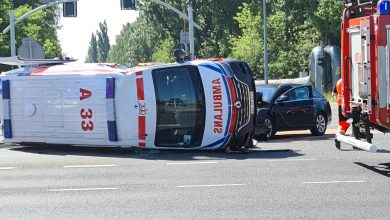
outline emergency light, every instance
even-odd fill
[[[386,15],[390,14],[390,1],[388,0],[380,0],[377,5],[378,9],[378,13],[381,15]]]

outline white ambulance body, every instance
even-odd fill
[[[254,86],[251,72],[243,61],[193,61],[182,64],[173,64],[126,69],[119,65],[101,64],[71,64],[25,67],[1,74],[2,88],[2,108],[3,134],[5,143],[36,143],[99,146],[112,146],[150,148],[215,149],[238,145],[244,146],[251,143],[255,122],[254,99]],[[234,69],[238,67],[247,72],[246,81],[241,79],[244,74],[236,74]]]

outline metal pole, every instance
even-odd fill
[[[10,10],[9,14],[10,18],[10,44],[11,56],[16,56],[15,39],[15,32],[14,15],[14,10]]]
[[[188,5],[188,11],[189,31],[189,35],[190,49],[191,59],[194,59],[195,57],[194,39],[194,29],[193,14],[193,10],[191,5]]]
[[[9,13],[10,17],[10,25],[3,30],[3,34],[8,33],[6,32],[10,31],[10,44],[11,56],[16,56],[15,39],[15,25],[17,24],[27,17],[36,12],[55,5],[63,3],[79,1],[77,0],[60,0],[58,1],[50,2],[44,5],[38,7],[28,12],[20,17],[15,21],[14,12],[15,11],[11,9]]]
[[[263,20],[264,44],[264,76],[265,84],[268,84],[268,54],[267,37],[267,22],[266,5],[266,0],[263,0]]]

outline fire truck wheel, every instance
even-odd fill
[[[312,135],[317,136],[321,136],[325,134],[327,126],[327,122],[326,117],[324,114],[324,113],[321,112],[317,114],[315,118],[315,124],[312,129],[310,129]]]

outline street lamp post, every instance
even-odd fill
[[[194,38],[194,29],[193,12],[192,5],[188,5],[188,11],[189,31],[189,35],[190,49],[191,59],[195,58]]]
[[[194,35],[194,27],[200,30],[202,30],[202,28],[197,24],[193,21],[193,9],[191,4],[189,4],[187,9],[188,11],[188,16],[184,13],[180,11],[174,7],[167,3],[163,1],[159,0],[152,0],[152,1],[169,9],[175,12],[181,17],[189,21],[189,37],[190,47],[191,59],[194,59],[195,57]]]
[[[263,0],[263,23],[264,41],[264,78],[265,84],[268,84],[268,53],[267,36],[267,22],[266,5],[266,0]]]
[[[42,10],[49,7],[63,3],[79,1],[77,0],[60,0],[58,1],[48,2],[47,4],[43,5],[40,6],[26,13],[16,20],[15,21],[14,14],[14,10],[11,9],[10,12],[10,25],[6,27],[3,31],[3,34],[6,34],[9,30],[10,32],[10,44],[11,56],[16,56],[15,37],[15,25],[17,24],[34,13],[38,11]]]
[[[15,25],[14,10],[11,9],[9,13],[10,21],[10,44],[11,56],[16,56],[15,39]],[[7,33],[3,31],[3,34]]]

